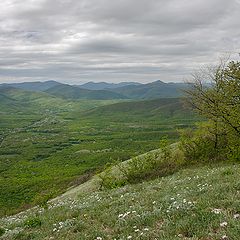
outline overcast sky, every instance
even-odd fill
[[[240,50],[240,0],[0,0],[0,82],[9,82],[55,80],[68,83],[81,83],[89,81],[105,81],[110,82],[131,81],[148,82],[159,79],[167,82],[172,81],[179,82],[188,77],[198,66],[217,62],[218,58],[226,53],[232,53],[235,58]]]

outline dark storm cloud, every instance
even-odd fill
[[[85,82],[90,80],[99,81],[119,81],[136,80],[144,82],[159,79],[166,81],[180,81],[189,76],[193,70],[201,65],[217,62],[219,56],[225,53],[237,53],[240,49],[240,24],[239,20],[240,0],[181,0],[120,0],[116,1],[105,0],[3,0],[0,3],[1,12],[0,17],[0,82],[7,82],[43,80],[53,79],[70,83]]]

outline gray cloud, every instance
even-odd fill
[[[75,83],[85,82],[90,80],[115,82],[122,81],[136,81],[147,82],[158,79],[165,81],[181,81],[189,76],[194,70],[202,65],[209,64],[216,62],[219,56],[225,53],[235,53],[240,52],[240,24],[239,20],[240,8],[240,0],[234,0],[225,1],[221,0],[171,0],[167,1],[161,0],[121,0],[115,1],[105,0],[3,0],[0,3],[1,12],[0,19],[0,82],[8,82],[46,80],[53,79],[64,82]]]

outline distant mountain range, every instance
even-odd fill
[[[50,81],[40,82],[31,82],[13,83],[9,84],[3,83],[5,84],[0,84],[0,88],[1,87],[7,86],[21,89],[30,91],[34,91],[41,92],[53,87],[58,86],[56,85],[61,85],[61,83],[51,80]]]
[[[185,89],[187,86],[187,84],[181,83],[165,83],[159,80],[154,82],[146,84],[136,85],[138,86],[131,85],[118,88],[111,90],[117,93],[121,94],[128,98],[133,99],[147,99],[166,98],[170,98],[179,97],[183,95],[182,89]]]
[[[90,90],[98,90],[115,89],[121,87],[123,87],[131,85],[136,86],[141,85],[141,83],[135,82],[127,82],[113,83],[99,82],[97,83],[93,82],[89,82],[81,85],[77,85],[78,87]]]
[[[85,89],[70,85],[65,84],[61,84],[50,88],[45,91],[46,93],[59,97],[66,99],[92,99],[99,100],[118,99],[125,99],[128,98],[124,96],[119,93],[117,93],[105,90],[91,90]]]
[[[102,82],[99,83],[89,82],[82,85],[73,85],[63,84],[55,81],[35,82],[14,83],[10,84],[0,84],[0,94],[2,89],[9,87],[28,91],[40,92],[44,92],[53,96],[59,97],[65,99],[71,99],[75,100],[80,99],[93,99],[97,100],[118,99],[147,99],[168,98],[172,98],[179,97],[183,95],[182,89],[186,89],[188,84],[182,83],[165,83],[159,80],[156,81],[151,83],[143,84],[135,82],[110,83]]]

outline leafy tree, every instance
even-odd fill
[[[240,138],[240,62],[231,61],[230,63],[223,62],[218,66],[214,68],[210,68],[206,71],[201,71],[193,75],[193,81],[189,83],[191,87],[186,91],[188,101],[199,114],[208,119],[209,122],[208,127],[208,136],[212,136],[207,140],[213,143],[212,147],[215,153],[215,157],[224,147],[226,153],[230,156],[234,156],[234,158],[239,158],[240,154],[239,140]]]

